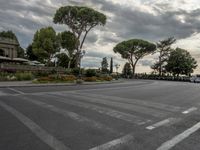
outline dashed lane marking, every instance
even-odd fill
[[[19,94],[26,94],[24,92],[17,90],[13,88],[6,88],[8,89],[15,92]]]
[[[69,150],[71,149],[67,147],[60,141],[43,129],[38,125],[30,119],[15,109],[0,101],[0,106],[2,107],[9,112],[14,116],[20,121],[28,128],[41,140],[52,148],[52,149],[57,150]]]
[[[123,144],[125,144],[133,140],[134,140],[134,139],[133,135],[129,134],[127,135],[126,135],[118,139],[116,139],[107,143],[106,143],[102,145],[100,145],[96,147],[89,149],[90,150],[108,150],[112,148],[115,148],[122,145]]]
[[[199,108],[193,107],[189,108],[189,109],[182,112],[183,114],[187,114],[197,110]]]
[[[146,129],[151,130],[152,130],[159,127],[169,124],[172,124],[178,121],[179,120],[181,119],[173,118],[169,118],[164,120],[163,120],[152,125],[146,127]]]
[[[171,140],[167,141],[164,143],[158,148],[156,149],[159,150],[168,150],[172,148],[179,143],[188,137],[195,132],[200,129],[200,122],[199,122],[190,128],[186,130],[180,134],[172,138]]]

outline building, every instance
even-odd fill
[[[10,59],[17,58],[17,49],[19,45],[19,44],[16,40],[5,38],[0,37],[0,56],[10,58]]]
[[[18,58],[17,54],[17,50],[19,46],[19,43],[15,40],[7,38],[0,37],[0,63],[19,63],[26,62],[27,60],[22,58]]]

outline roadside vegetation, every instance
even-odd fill
[[[55,24],[65,25],[67,29],[57,34],[53,27],[45,27],[38,30],[34,35],[32,43],[24,51],[20,45],[17,51],[19,57],[28,59],[34,61],[38,61],[48,67],[61,67],[66,70],[62,72],[59,72],[52,69],[50,72],[41,71],[29,72],[0,72],[0,81],[12,81],[33,80],[34,83],[65,82],[74,82],[81,83],[85,81],[88,82],[98,82],[116,80],[120,77],[125,78],[157,79],[168,80],[182,80],[187,81],[197,66],[197,62],[190,54],[187,50],[180,48],[172,48],[172,46],[177,40],[173,37],[168,38],[155,43],[150,42],[143,39],[131,39],[119,42],[113,49],[114,52],[119,54],[123,59],[127,61],[124,66],[121,74],[118,73],[119,64],[114,64],[113,58],[110,59],[110,64],[106,57],[102,58],[101,68],[97,69],[85,69],[81,68],[81,60],[84,56],[87,50],[83,48],[88,35],[91,31],[91,30],[97,26],[104,26],[107,20],[106,15],[91,8],[78,6],[66,6],[58,8],[52,19]],[[137,63],[146,56],[158,54],[158,58],[154,64],[150,66],[153,71],[149,74],[136,74]],[[16,35],[11,31],[0,32],[0,37],[15,39],[19,43]],[[116,72],[113,72],[115,66]]]

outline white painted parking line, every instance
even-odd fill
[[[189,109],[182,112],[183,114],[187,114],[197,110],[199,108],[193,107],[189,108]]]
[[[171,140],[167,141],[164,143],[158,148],[156,149],[159,150],[168,150],[172,148],[179,143],[188,137],[195,132],[200,129],[200,122],[196,124],[190,128],[186,130],[180,134],[172,138]]]
[[[115,148],[121,145],[121,144],[125,144],[133,140],[134,140],[134,139],[133,135],[129,134],[127,135],[126,135],[118,139],[112,140],[114,141],[111,141],[102,145],[100,145],[96,147],[89,149],[90,150],[109,150],[111,148]]]
[[[57,150],[69,150],[71,149],[67,147],[60,141],[43,129],[38,125],[30,119],[15,109],[0,101],[0,106],[2,107],[9,112],[14,116],[20,121],[28,128],[41,140],[52,148],[52,149]]]
[[[152,125],[146,127],[146,129],[151,130],[152,130],[159,127],[169,124],[173,124],[174,123],[178,120],[179,120],[181,119],[173,118],[169,118],[164,120],[163,120]]]
[[[22,97],[23,99],[39,106],[49,110],[55,112],[64,116],[64,117],[71,118],[71,119],[81,123],[84,123],[91,127],[102,130],[106,130],[106,131],[111,133],[118,134],[122,135],[124,133],[119,133],[119,132],[101,123],[90,119],[86,117],[80,115],[76,113],[69,111],[59,108],[58,108],[54,106],[37,100],[33,100],[29,98],[25,97]]]
[[[15,92],[19,94],[26,94],[24,92],[17,90],[13,88],[6,88],[8,89]]]

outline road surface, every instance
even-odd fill
[[[0,150],[170,150],[200,150],[200,145],[199,141],[200,137],[200,84],[181,82],[153,81],[145,80],[128,80],[122,83],[91,85],[63,86],[33,87],[28,87],[0,88]]]

